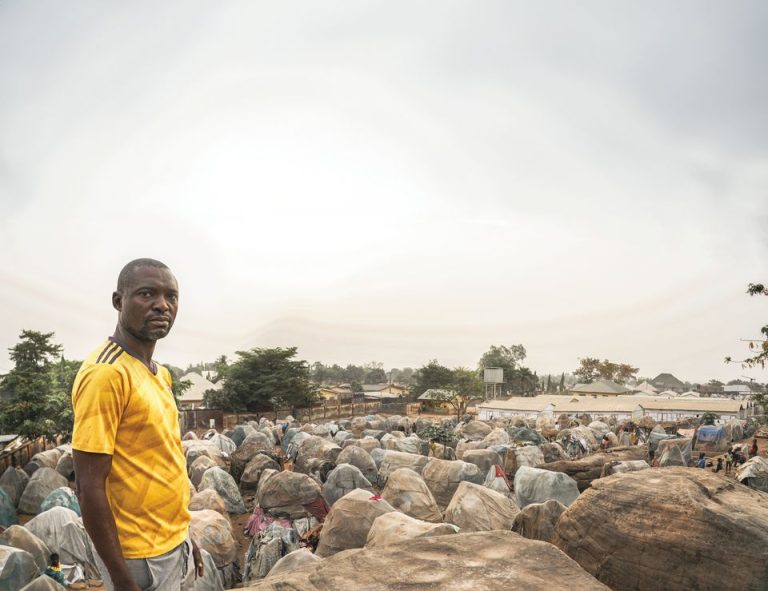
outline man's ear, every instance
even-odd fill
[[[118,311],[121,311],[122,305],[122,296],[119,292],[115,291],[112,295],[112,304],[114,308]]]

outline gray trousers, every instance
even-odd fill
[[[194,583],[194,561],[192,557],[192,547],[189,538],[180,545],[166,553],[156,557],[144,559],[126,559],[126,564],[132,577],[140,588],[144,591],[183,591],[191,588]],[[114,591],[114,586],[107,569],[97,553],[93,553],[107,591]]]

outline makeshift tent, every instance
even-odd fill
[[[0,591],[18,591],[33,579],[39,575],[40,573],[32,555],[26,551],[6,546],[0,546]]]
[[[725,451],[728,447],[729,441],[727,437],[726,430],[723,426],[707,425],[701,425],[697,431],[696,444],[696,450],[701,451]]]
[[[740,466],[736,470],[736,478],[743,484],[755,489],[768,492],[768,459],[759,456],[755,456]]]

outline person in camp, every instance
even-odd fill
[[[716,473],[720,472],[723,468],[723,459],[724,458],[720,457],[717,460],[717,464],[714,470],[715,474]]]
[[[118,313],[116,331],[86,358],[77,374],[72,391],[74,418],[72,445],[76,482],[84,526],[96,549],[96,561],[108,591],[180,590],[183,580],[191,578],[193,563],[198,576],[202,576],[202,555],[189,537],[189,488],[185,457],[182,449],[177,408],[173,397],[170,372],[152,360],[156,343],[170,332],[177,313],[179,293],[176,278],[165,264],[153,259],[138,259],[128,263],[120,272],[111,304]]]
[[[697,462],[697,468],[705,468],[706,466],[706,460],[705,453],[701,451],[699,458]]]
[[[62,586],[65,585],[65,578],[59,561],[59,557],[58,553],[52,553],[50,556],[50,564],[44,572],[45,575],[53,579]]]
[[[754,437],[751,445],[749,449],[749,456],[750,458],[754,457],[758,455],[758,448],[757,439],[755,438]]]

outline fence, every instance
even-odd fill
[[[179,423],[182,434],[188,431],[199,429],[211,429],[211,420],[214,428],[221,432],[225,427],[225,418],[224,411],[220,410],[202,409],[197,409],[193,410],[179,410]]]
[[[34,440],[26,440],[20,439],[21,443],[12,449],[7,449],[0,453],[0,465],[3,472],[11,465],[11,458],[15,458],[18,466],[22,467],[28,463],[35,454],[58,446],[57,442],[48,442],[45,438],[41,437]]]

